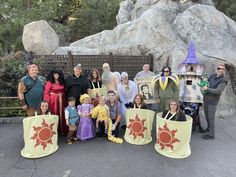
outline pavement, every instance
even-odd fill
[[[108,141],[104,138],[96,138],[86,142],[77,141],[72,145],[65,144],[65,137],[59,137],[59,150],[55,153],[47,157],[36,159],[26,159],[19,154],[24,145],[22,125],[20,119],[14,118],[16,123],[6,123],[0,122],[0,177],[184,177],[236,177],[236,138],[235,134],[236,120],[235,116],[229,116],[222,119],[216,118],[216,140],[205,140],[201,138],[201,134],[197,132],[193,132],[191,140],[191,148],[192,154],[188,158],[182,159],[173,159],[162,156],[155,151],[154,147],[156,136],[153,130],[153,140],[150,144],[139,146],[126,143],[120,144],[113,143]],[[122,131],[120,136],[124,135],[124,131]]]

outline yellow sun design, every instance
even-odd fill
[[[131,119],[129,120],[130,124],[126,127],[129,129],[130,129],[130,133],[129,134],[134,136],[134,139],[138,138],[136,137],[139,136],[143,138],[144,138],[144,132],[147,128],[144,125],[144,124],[146,120],[142,119],[144,120],[140,120],[140,117],[139,119],[138,115],[137,113],[135,119]]]
[[[181,141],[176,138],[175,137],[175,133],[177,132],[177,128],[176,130],[169,130],[169,127],[168,129],[166,122],[162,129],[159,126],[158,131],[159,129],[158,133],[158,137],[157,142],[161,147],[161,149],[165,149],[163,148],[168,147],[172,149],[173,151],[173,145],[175,142],[179,142]]]
[[[41,145],[43,148],[44,151],[47,146],[47,144],[52,144],[52,139],[51,139],[53,135],[57,134],[57,133],[53,131],[53,127],[55,123],[50,124],[50,126],[46,123],[44,119],[43,118],[42,126],[37,127],[33,126],[33,128],[35,132],[33,136],[32,135],[31,139],[35,140],[36,144],[34,145],[35,149],[38,145]]]

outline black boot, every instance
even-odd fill
[[[205,133],[209,132],[209,129],[208,128],[204,129],[201,127],[199,127],[198,130],[200,133]]]

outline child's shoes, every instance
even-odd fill
[[[72,140],[70,139],[68,139],[66,143],[70,145],[72,144]]]
[[[104,133],[107,135],[108,133],[108,129],[105,129]]]

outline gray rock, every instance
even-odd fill
[[[88,54],[88,53],[92,55],[96,55],[99,54],[97,50],[92,49],[84,47],[59,47],[51,54],[56,55],[68,55],[69,50],[70,51],[72,55],[84,55]]]
[[[27,52],[32,52],[36,54],[51,54],[54,50],[58,48],[59,44],[59,39],[56,33],[55,32],[44,19],[39,21],[35,21],[28,24],[24,26],[22,40],[24,47]]]
[[[122,1],[120,4],[119,12],[118,13],[116,17],[116,20],[118,25],[126,22],[131,20],[131,12],[134,8],[134,2],[132,0],[128,0],[126,1]]]
[[[112,30],[106,30],[100,33],[87,37],[75,42],[70,45],[71,50],[82,48],[83,52],[105,54],[111,53],[121,55],[145,55],[152,54],[154,57],[154,69],[157,74],[163,66],[168,65],[175,71],[178,66],[185,58],[187,54],[189,44],[191,40],[195,43],[197,56],[202,62],[205,67],[205,71],[208,75],[213,72],[217,64],[223,62],[227,64],[232,73],[227,75],[229,79],[229,83],[222,96],[219,109],[223,114],[232,114],[236,109],[236,91],[232,89],[236,87],[235,83],[236,59],[236,23],[225,15],[216,9],[211,1],[205,1],[187,2],[182,5],[179,1],[163,0],[138,0],[134,1],[134,8],[129,11],[131,18],[127,18],[127,22],[120,24]]]

